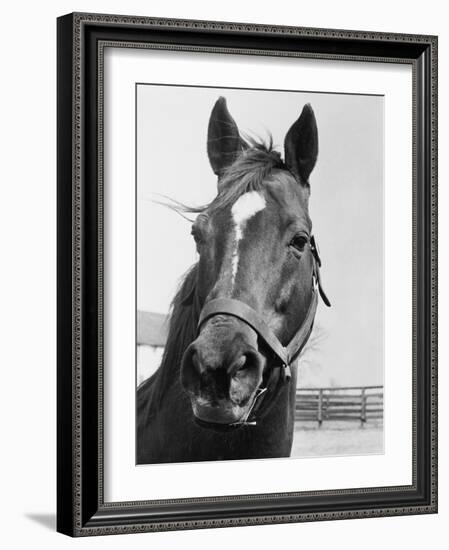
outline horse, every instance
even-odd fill
[[[321,265],[308,210],[310,191],[309,177],[318,157],[318,133],[315,115],[310,104],[305,104],[300,115],[287,132],[284,142],[284,160],[269,140],[242,137],[224,98],[220,97],[213,107],[208,125],[207,152],[212,169],[217,177],[217,195],[208,205],[199,207],[177,206],[196,215],[191,231],[198,253],[198,261],[186,274],[172,303],[167,341],[159,369],[137,388],[137,464],[288,457],[291,453],[294,429],[298,357],[311,333],[319,295],[330,306],[322,288],[319,269]]]

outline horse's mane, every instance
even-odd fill
[[[183,354],[188,345],[195,339],[200,310],[196,293],[197,271],[198,264],[195,264],[185,275],[171,304],[168,335],[161,363],[157,371],[148,379],[139,386],[138,390],[151,389],[152,394],[149,414],[158,410],[169,386],[175,383],[176,379],[179,375],[179,370]]]
[[[184,277],[174,298],[171,307],[168,336],[160,367],[150,378],[140,385],[141,400],[138,396],[138,406],[149,406],[148,414],[156,413],[160,406],[168,388],[175,383],[178,377],[182,357],[186,348],[196,337],[197,325],[201,309],[196,291],[198,264],[195,264]],[[189,206],[175,201],[165,205],[180,213],[184,212],[193,213],[212,212],[234,203],[245,192],[261,190],[267,178],[275,168],[287,170],[279,152],[274,149],[271,135],[267,142],[248,138],[241,153],[233,163],[220,178],[218,184],[218,193],[211,203],[201,206]],[[151,400],[145,397],[145,389],[151,391]]]

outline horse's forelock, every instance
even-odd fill
[[[235,161],[225,172],[219,180],[218,185],[219,192],[215,199],[207,206],[207,211],[216,211],[232,204],[245,193],[252,191],[257,191],[262,190],[267,178],[274,169],[287,169],[283,161],[279,152],[274,149],[271,135],[268,141],[257,141],[248,137],[248,148],[244,149]]]
[[[165,205],[181,215],[185,213],[198,214],[206,211],[210,214],[233,204],[239,197],[248,192],[262,190],[268,177],[274,169],[288,170],[280,154],[274,147],[272,137],[265,140],[246,137],[246,146],[237,158],[227,169],[218,181],[218,194],[209,204],[201,205],[189,205],[170,199],[171,203]]]

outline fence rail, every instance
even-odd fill
[[[296,420],[317,422],[320,427],[324,421],[358,421],[362,426],[371,421],[379,421],[383,419],[383,386],[358,386],[354,387],[303,388],[296,391],[296,407],[295,416]]]

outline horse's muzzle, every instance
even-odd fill
[[[250,341],[246,334],[240,332],[230,331],[228,326],[226,330],[204,330],[199,336],[187,349],[184,355],[181,368],[181,383],[190,398],[194,415],[201,425],[214,428],[226,425],[230,426],[239,423],[247,414],[253,402],[258,388],[262,381],[265,358],[255,347],[256,341]]]

